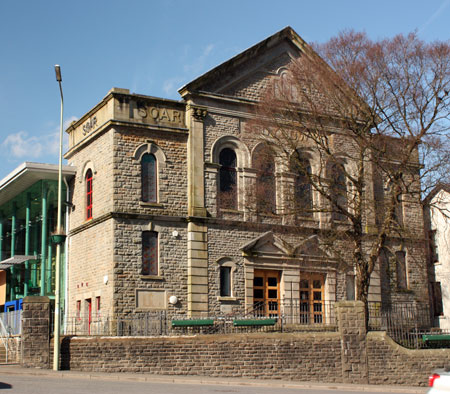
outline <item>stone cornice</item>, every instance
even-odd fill
[[[172,222],[187,223],[187,220],[185,216],[176,216],[160,215],[142,214],[134,213],[114,212],[110,212],[105,214],[84,223],[74,228],[69,231],[69,237],[77,234],[85,230],[100,224],[106,221],[113,219],[140,220],[152,220],[159,221]]]

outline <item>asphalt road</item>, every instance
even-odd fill
[[[256,381],[250,386],[245,384],[241,385],[235,385],[231,382],[226,385],[217,385],[201,383],[195,381],[183,383],[168,383],[153,381],[142,381],[134,379],[132,375],[126,379],[116,380],[112,375],[110,380],[102,376],[94,379],[82,376],[71,377],[67,376],[55,376],[0,373],[0,389],[6,393],[41,394],[83,394],[87,393],[102,394],[116,393],[123,394],[135,394],[139,393],[154,394],[215,394],[226,393],[249,394],[282,393],[280,394],[309,393],[313,394],[350,393],[373,394],[382,392],[387,393],[408,393],[398,387],[388,391],[384,388],[378,386],[374,392],[368,387],[343,388],[332,389],[333,384],[328,387],[283,388],[276,385],[271,385],[258,386]]]

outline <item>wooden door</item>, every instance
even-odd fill
[[[266,270],[254,270],[253,297],[255,314],[261,316],[274,317],[279,315],[280,311],[280,271]]]
[[[325,314],[324,295],[324,289],[325,277],[323,274],[311,273],[303,273],[302,271],[300,281],[300,324],[320,324],[324,323]]]

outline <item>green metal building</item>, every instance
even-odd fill
[[[51,240],[51,236],[56,228],[57,219],[58,165],[25,162],[16,169],[0,182],[0,311],[19,308],[19,301],[29,295],[35,295],[48,296],[54,299],[55,277],[56,245]],[[76,173],[75,167],[63,166],[63,201],[67,199],[68,182]],[[64,305],[65,293],[66,260],[67,250],[63,243],[61,265],[62,272],[61,295],[61,305]],[[64,228],[67,229],[66,217],[67,204],[63,204],[63,218]]]

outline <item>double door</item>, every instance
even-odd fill
[[[324,286],[325,278],[323,274],[313,273],[306,273],[302,272],[300,282],[300,324],[319,324],[324,323],[325,312],[324,293]]]
[[[254,311],[257,316],[275,317],[279,316],[280,312],[280,271],[270,270],[254,270],[253,293]]]

